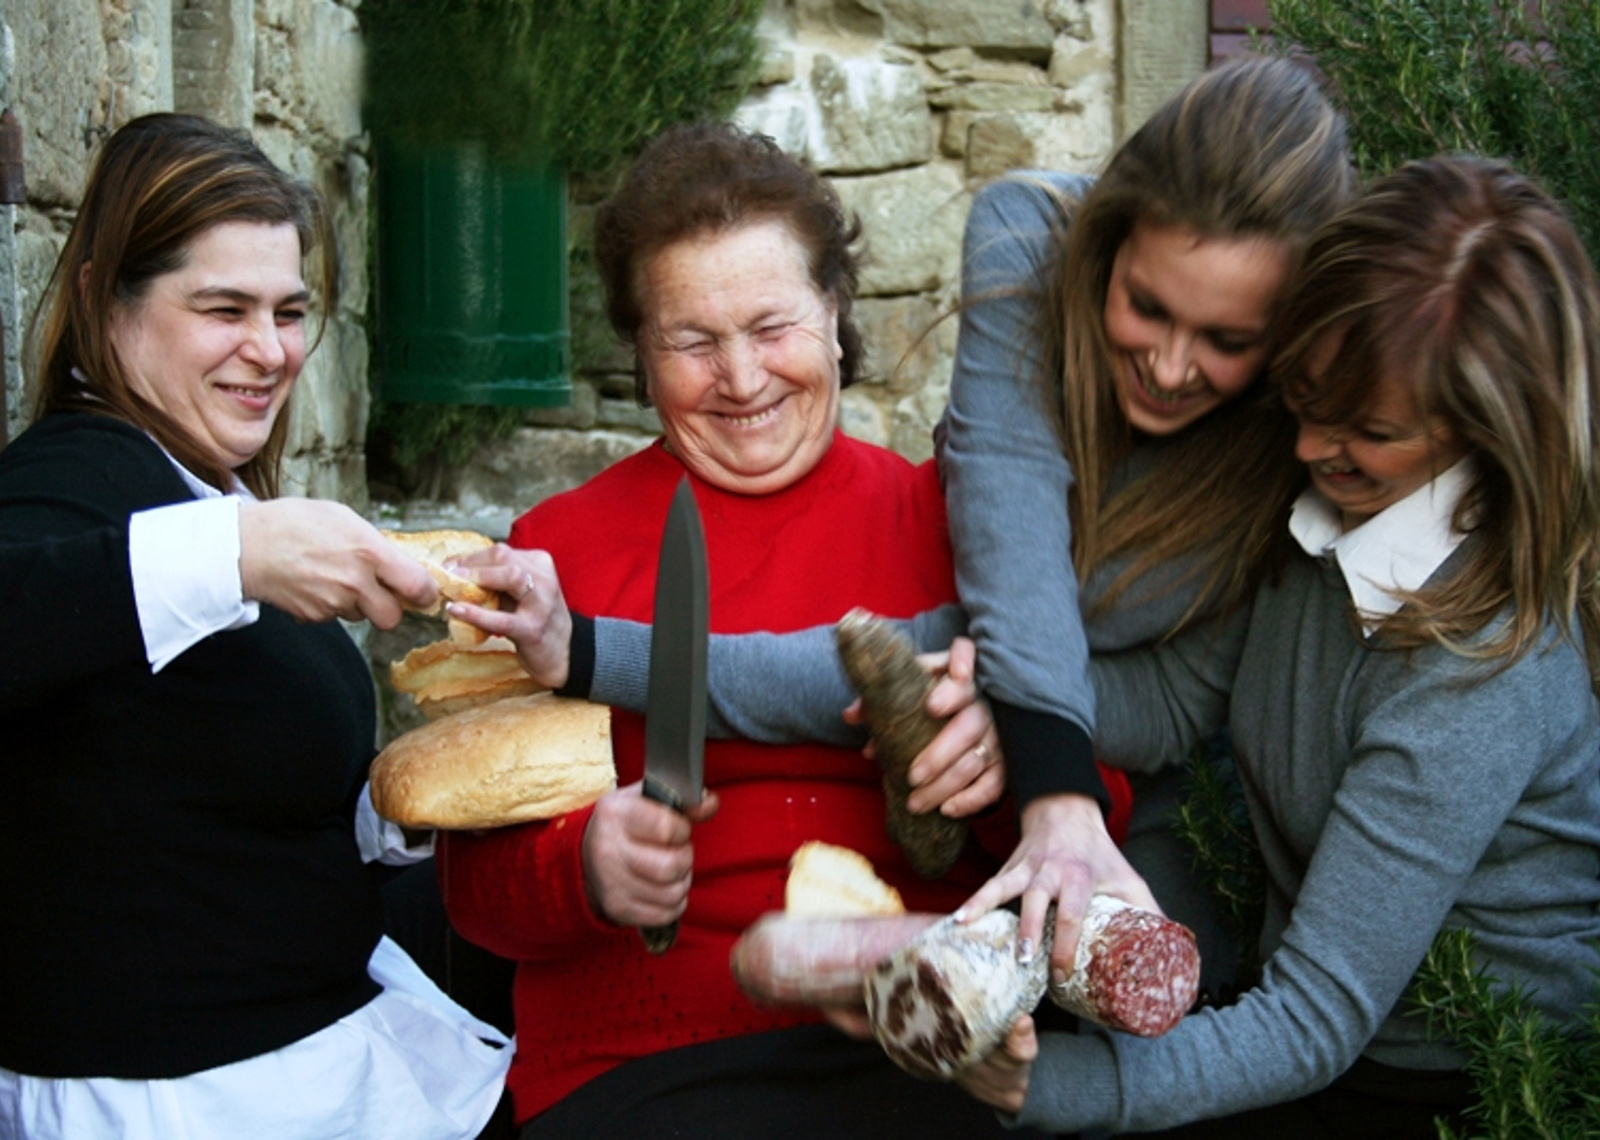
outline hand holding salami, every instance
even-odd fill
[[[927,714],[925,704],[936,681],[921,668],[910,641],[887,621],[858,608],[847,613],[835,627],[841,662],[861,701],[862,713],[873,734],[875,751],[882,771],[887,807],[886,825],[890,836],[904,850],[913,867],[925,878],[939,878],[955,864],[968,837],[968,824],[935,811],[916,815],[907,808],[910,764],[937,735],[944,722]]]
[[[730,965],[742,989],[757,1002],[835,1006],[865,1003],[875,1037],[898,1066],[919,1077],[950,1080],[985,1057],[1002,1042],[1018,1016],[1032,1011],[1046,993],[1062,1009],[1107,1027],[1142,1036],[1158,1036],[1178,1024],[1198,993],[1199,955],[1193,934],[1180,924],[1108,896],[1096,895],[1090,903],[1072,972],[1060,986],[1049,985],[1049,942],[1026,961],[1018,961],[1016,915],[999,909],[966,924],[931,914],[841,913],[831,917],[809,904],[801,913],[770,913],[748,928],[734,948]]]

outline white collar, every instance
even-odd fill
[[[1343,531],[1339,511],[1315,488],[1308,488],[1295,500],[1289,524],[1291,533],[1309,556],[1334,559],[1339,567],[1366,632],[1369,636],[1381,621],[1395,613],[1403,603],[1402,594],[1419,590],[1466,536],[1451,525],[1460,499],[1476,481],[1476,467],[1469,455],[1428,483],[1348,532]]]
[[[162,451],[187,486],[197,499],[205,499],[226,497],[230,495],[248,500],[254,500],[254,496],[244,484],[234,474],[233,487],[230,491],[222,491],[200,478],[183,465],[154,438],[150,437]]]

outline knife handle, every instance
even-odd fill
[[[678,932],[679,920],[674,920],[666,925],[641,927],[640,933],[647,950],[654,955],[662,954],[672,947]],[[642,793],[645,797],[665,804],[675,810],[681,810],[681,800],[669,786],[652,778],[647,774],[643,782]]]
[[[675,920],[663,926],[641,927],[640,933],[646,948],[652,954],[657,955],[665,953],[674,944],[679,925],[679,921]]]

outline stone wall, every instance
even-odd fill
[[[28,202],[6,208],[0,240],[0,314],[4,320],[6,433],[13,437],[25,423],[28,395],[19,356],[22,340],[73,218],[97,143],[116,126],[143,112],[177,109],[248,129],[275,162],[316,184],[331,204],[338,237],[341,293],[319,349],[311,357],[296,393],[287,456],[287,489],[366,506],[364,442],[367,412],[366,261],[368,154],[360,117],[359,0],[0,0],[0,100],[13,109],[23,128]]]
[[[1035,166],[1093,173],[1119,137],[1207,62],[1207,0],[769,0],[760,31],[767,51],[759,83],[735,115],[829,177],[864,224],[866,259],[857,310],[868,347],[866,378],[844,394],[840,418],[845,431],[919,460],[931,454],[931,431],[947,399],[956,329],[949,316],[958,295],[961,232],[974,188],[1008,170]],[[465,467],[445,474],[436,498],[374,504],[379,515],[404,526],[465,525],[502,535],[516,513],[646,444],[659,429],[654,414],[634,404],[631,354],[613,341],[599,311],[598,287],[584,257],[594,203],[578,188],[571,208],[574,399],[570,408],[532,413],[508,441],[484,446]]]

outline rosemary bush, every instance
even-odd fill
[[[1388,172],[1405,160],[1449,152],[1466,152],[1504,159],[1535,178],[1564,203],[1593,257],[1600,251],[1600,0],[1269,0],[1274,50],[1313,59],[1347,114],[1357,163],[1365,176]]]
[[[674,123],[732,110],[752,77],[759,56],[755,28],[762,0],[365,0],[361,9],[368,55],[368,114],[375,127],[416,143],[482,141],[497,159],[549,162],[580,175],[605,172],[649,136]]]
[[[1480,1099],[1468,1112],[1473,1128],[1468,1136],[1510,1140],[1572,1140],[1600,1136],[1600,1002],[1586,1006],[1584,1025],[1576,1031],[1559,1030],[1531,1008],[1519,989],[1500,987],[1473,961],[1471,933],[1457,928],[1440,931],[1409,992],[1417,1013],[1426,1017],[1431,1036],[1449,1037],[1468,1052],[1467,1069]],[[1442,1124],[1438,1127],[1441,1140],[1455,1140],[1462,1135]]]

